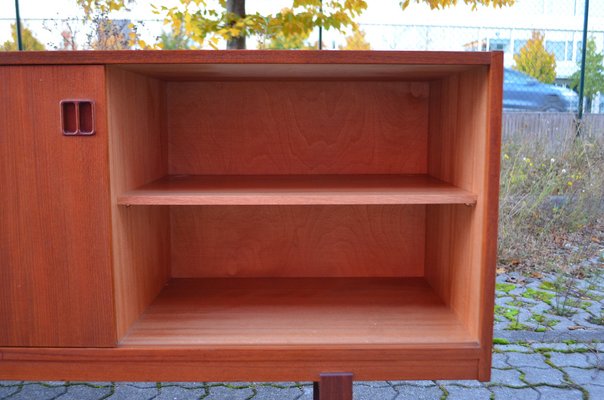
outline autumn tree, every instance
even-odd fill
[[[45,50],[45,46],[37,39],[34,36],[31,30],[25,27],[21,27],[21,36],[22,40],[23,50]],[[1,47],[0,50],[5,51],[13,51],[18,50],[16,24],[11,24],[11,35],[12,39],[4,42]]]
[[[278,43],[288,43],[293,39],[307,38],[317,27],[326,30],[333,29],[343,33],[358,28],[356,20],[367,7],[367,0],[293,0],[290,7],[273,14],[246,13],[246,0],[217,0],[218,7],[210,7],[216,3],[205,0],[180,0],[176,6],[152,5],[154,12],[162,17],[173,33],[184,29],[184,33],[197,48],[207,45],[217,48],[221,40],[225,40],[228,48],[246,48],[246,37],[257,36],[266,48],[273,38]],[[83,7],[89,10],[101,7],[105,10],[112,10],[126,7],[128,3],[135,0],[75,0]],[[426,4],[432,9],[441,9],[458,4],[459,0],[401,0],[400,4],[402,9],[407,8],[411,2]],[[476,9],[479,5],[497,7],[513,5],[516,0],[462,0]],[[138,42],[141,47],[146,47],[145,43]]]
[[[291,37],[308,37],[313,30],[320,27],[326,30],[334,29],[343,33],[347,30],[359,28],[355,21],[367,7],[366,0],[292,0],[292,6],[274,14],[262,15],[258,13],[247,14],[245,10],[245,0],[219,0],[220,9],[208,9],[206,0],[180,0],[180,4],[174,7],[156,7],[157,13],[163,16],[168,25],[179,27],[184,21],[186,30],[199,46],[209,43],[213,47],[217,47],[220,40],[227,40],[227,48],[245,48],[245,38],[253,35],[266,38],[266,42],[279,35],[284,37],[278,41],[286,41]],[[408,7],[411,2],[427,4],[433,9],[441,9],[457,4],[459,0],[405,0],[400,2],[402,9]],[[512,5],[515,0],[462,0],[467,4],[476,7],[480,5],[499,7]]]
[[[591,110],[591,105],[593,100],[598,93],[604,93],[604,54],[597,52],[596,44],[594,39],[592,36],[587,42],[585,62],[585,70],[584,93],[586,103],[584,108],[587,110]],[[571,77],[571,81],[570,85],[573,90],[579,91],[580,79],[581,60],[579,59],[577,62],[579,69]]]
[[[371,48],[365,37],[365,32],[359,29],[355,29],[351,35],[346,37],[346,41],[345,45],[339,47],[340,50],[370,50]]]
[[[533,31],[532,36],[514,57],[515,64],[513,68],[529,75],[544,83],[553,83],[556,77],[556,62],[554,53],[548,53],[544,46],[544,35],[537,31]]]
[[[125,9],[127,10],[128,5],[134,3],[136,0],[76,0],[77,4],[84,13],[84,19],[86,23],[93,26],[93,30],[88,36],[88,46],[97,50],[119,50],[131,48],[133,44],[139,40],[136,30],[136,26],[128,20],[114,20],[109,17],[111,12]]]

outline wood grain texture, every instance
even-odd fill
[[[292,381],[298,379],[309,381],[318,380],[321,372],[345,370],[352,372],[357,380],[450,379],[469,379],[477,376],[477,363],[478,347],[476,343],[470,345],[390,346],[349,346],[342,348],[331,346],[282,347],[253,346],[233,348],[216,347],[206,348],[175,347],[96,349],[52,349],[0,348],[0,379],[112,381],[234,381]]]
[[[485,222],[482,233],[486,240],[482,263],[484,271],[480,285],[482,290],[480,317],[483,322],[479,333],[482,346],[479,362],[479,379],[483,381],[489,381],[491,377],[492,349],[488,344],[493,342],[493,317],[497,252],[498,219],[499,203],[499,189],[502,122],[503,72],[503,52],[492,53],[492,59],[488,77],[488,124],[486,142],[488,150],[486,154],[485,166],[486,170],[485,185],[486,186],[484,216]]]
[[[170,82],[167,87],[169,123],[169,174],[219,175],[310,174],[410,174],[425,173],[427,169],[428,83],[390,82],[197,82],[180,83]],[[238,110],[234,114],[225,110]]]
[[[171,273],[173,277],[334,277],[388,276],[423,276],[425,228],[425,205],[409,206],[280,206],[276,207],[256,206],[186,207],[171,207]]]
[[[320,378],[319,393],[318,400],[353,400],[353,373],[332,372],[330,373],[321,373]]]
[[[476,342],[454,314],[421,278],[395,279],[391,278],[277,279],[187,279],[171,281],[119,343],[123,346],[213,346],[236,345],[258,346],[269,345],[387,345],[467,344]]]
[[[125,205],[317,205],[416,204],[476,204],[476,195],[426,175],[266,175],[262,176],[210,175],[171,175],[118,196],[118,204]]]
[[[461,52],[391,51],[300,51],[256,50],[252,51],[240,50],[223,50],[219,51],[207,50],[172,50],[150,51],[121,51],[52,51],[4,52],[0,64],[5,65],[15,64],[19,65],[34,64],[134,64],[146,65],[151,64],[310,64],[333,64],[337,65],[356,64],[397,64],[420,65],[488,65],[491,61],[491,52]]]
[[[440,295],[451,307],[464,323],[473,337],[479,339],[482,347],[480,380],[488,380],[490,368],[490,354],[492,334],[495,254],[492,247],[496,245],[497,204],[498,180],[493,178],[498,172],[498,164],[491,159],[498,160],[500,149],[497,129],[501,108],[491,109],[493,102],[489,97],[502,95],[491,87],[488,68],[480,68],[471,73],[462,73],[432,84],[431,91],[431,113],[429,167],[430,174],[478,195],[476,207],[472,208],[449,205],[427,206],[426,239],[426,278]]]
[[[112,290],[110,208],[106,121],[101,117],[105,112],[105,93],[103,68],[98,66],[82,67],[25,67],[0,67],[0,222],[0,346],[110,346],[116,343]],[[68,98],[94,99],[96,103],[96,135],[89,137],[63,137],[60,122],[60,100]]]
[[[117,206],[117,195],[163,176],[167,171],[167,131],[165,125],[165,98],[164,85],[159,81],[114,68],[107,68],[108,117],[110,132],[110,163],[112,206],[114,280],[118,337],[123,336],[131,323],[135,321],[168,280],[170,247],[169,232],[169,213],[165,207],[126,208]]]

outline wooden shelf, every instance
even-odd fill
[[[455,315],[422,278],[266,278],[262,279],[225,278],[221,279],[173,279],[132,326],[120,346],[172,346],[319,345],[447,345],[463,347],[475,346],[476,342]]]
[[[452,185],[426,175],[265,175],[261,176],[223,175],[178,175],[168,176],[121,195],[118,199],[119,205],[319,205],[394,204],[475,204],[477,199],[476,195]]]

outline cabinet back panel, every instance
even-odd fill
[[[169,169],[171,174],[274,174],[427,173],[427,150],[429,95],[429,82],[328,82],[258,81],[254,82],[174,82],[167,84],[169,144]]]
[[[235,206],[171,207],[171,265],[173,277],[393,277],[423,277],[425,228],[425,205],[404,206],[388,205],[384,206]]]

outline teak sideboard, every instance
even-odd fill
[[[503,54],[491,52],[168,51],[0,53],[0,380],[319,381],[321,374],[342,373],[356,380],[451,379],[490,379],[497,222]]]

